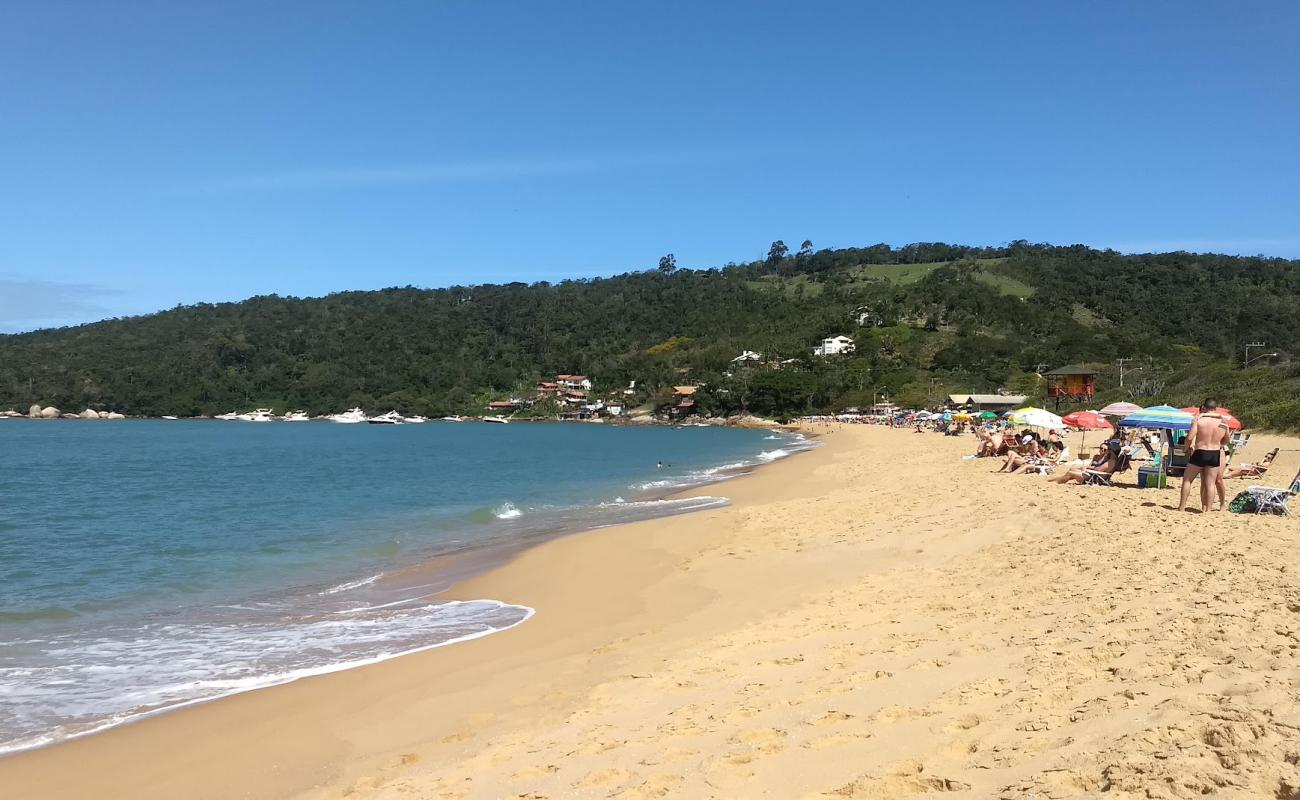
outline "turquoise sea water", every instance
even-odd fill
[[[719,505],[722,499],[660,500],[672,488],[708,482],[809,446],[798,436],[719,428],[614,427],[597,425],[444,423],[395,426],[197,421],[2,421],[0,432],[0,753],[48,743],[170,708],[495,632],[526,621],[533,610],[488,598],[454,604],[436,599],[451,577],[411,566],[441,555],[498,552],[548,535]]]

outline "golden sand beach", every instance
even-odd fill
[[[963,461],[975,440],[855,425],[826,434],[823,447],[712,489],[734,500],[729,508],[570,536],[524,552],[510,563],[455,587],[457,597],[490,597],[536,607],[534,619],[503,634],[198,706],[0,762],[4,797],[257,798],[891,798],[936,793],[959,797],[1300,797],[1300,522],[1292,518],[1174,513],[1177,490],[1136,490],[1129,474],[1115,488],[1054,486],[1039,477],[995,475],[993,460]],[[1284,486],[1300,465],[1300,441],[1257,435],[1246,457],[1285,447],[1265,483]]]

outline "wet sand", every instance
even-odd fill
[[[995,475],[990,460],[962,461],[974,439],[850,426],[825,437],[824,446],[708,491],[733,498],[729,508],[599,530],[550,541],[454,588],[456,598],[488,597],[537,608],[534,619],[504,634],[233,697],[0,761],[0,785],[8,797],[224,798],[895,797],[943,791],[959,797],[1158,797],[1243,796],[1300,797],[1300,556],[1296,518],[1176,514],[1177,490],[1136,490],[1126,475],[1115,488],[1053,486],[1037,477]],[[1282,452],[1266,483],[1284,485],[1300,465],[1300,452]],[[1296,439],[1257,436],[1243,458],[1259,458],[1273,446],[1300,450]]]

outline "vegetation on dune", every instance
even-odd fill
[[[209,414],[258,406],[325,412],[353,406],[428,414],[481,413],[487,399],[528,393],[538,380],[566,372],[590,375],[600,396],[638,382],[632,403],[663,401],[675,384],[701,384],[695,406],[705,413],[747,412],[783,416],[869,405],[882,394],[904,405],[933,404],[951,392],[1015,391],[1043,400],[1042,370],[1071,363],[1091,363],[1101,370],[1099,399],[1190,403],[1209,393],[1219,395],[1249,423],[1280,428],[1300,427],[1300,372],[1286,358],[1300,347],[1300,261],[1180,253],[1139,255],[1017,242],[993,249],[933,243],[814,251],[806,240],[795,253],[777,241],[764,260],[705,270],[682,269],[669,254],[655,268],[604,279],[340,293],[321,298],[256,297],[242,302],[188,306],[147,316],[0,337],[0,408],[50,403],[64,409],[109,408],[135,414]],[[810,350],[821,338],[840,334],[856,339],[854,354],[814,359]],[[1283,355],[1240,369],[1244,345],[1257,340]],[[763,361],[736,367],[730,361],[745,349],[763,353]],[[1122,390],[1114,362],[1129,357]]]

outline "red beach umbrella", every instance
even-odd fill
[[[1111,423],[1099,413],[1094,411],[1076,411],[1063,416],[1063,421],[1068,425],[1083,430],[1095,430],[1108,429],[1112,427]]]
[[[1065,423],[1084,432],[1084,436],[1081,442],[1081,448],[1086,442],[1086,431],[1093,430],[1111,429],[1112,425],[1100,412],[1085,410],[1072,412],[1062,418]]]
[[[1223,418],[1229,429],[1234,431],[1241,430],[1242,424],[1227,408],[1222,407],[1215,409],[1214,413]],[[1197,417],[1201,413],[1199,408],[1195,407],[1188,407],[1179,410]]]

